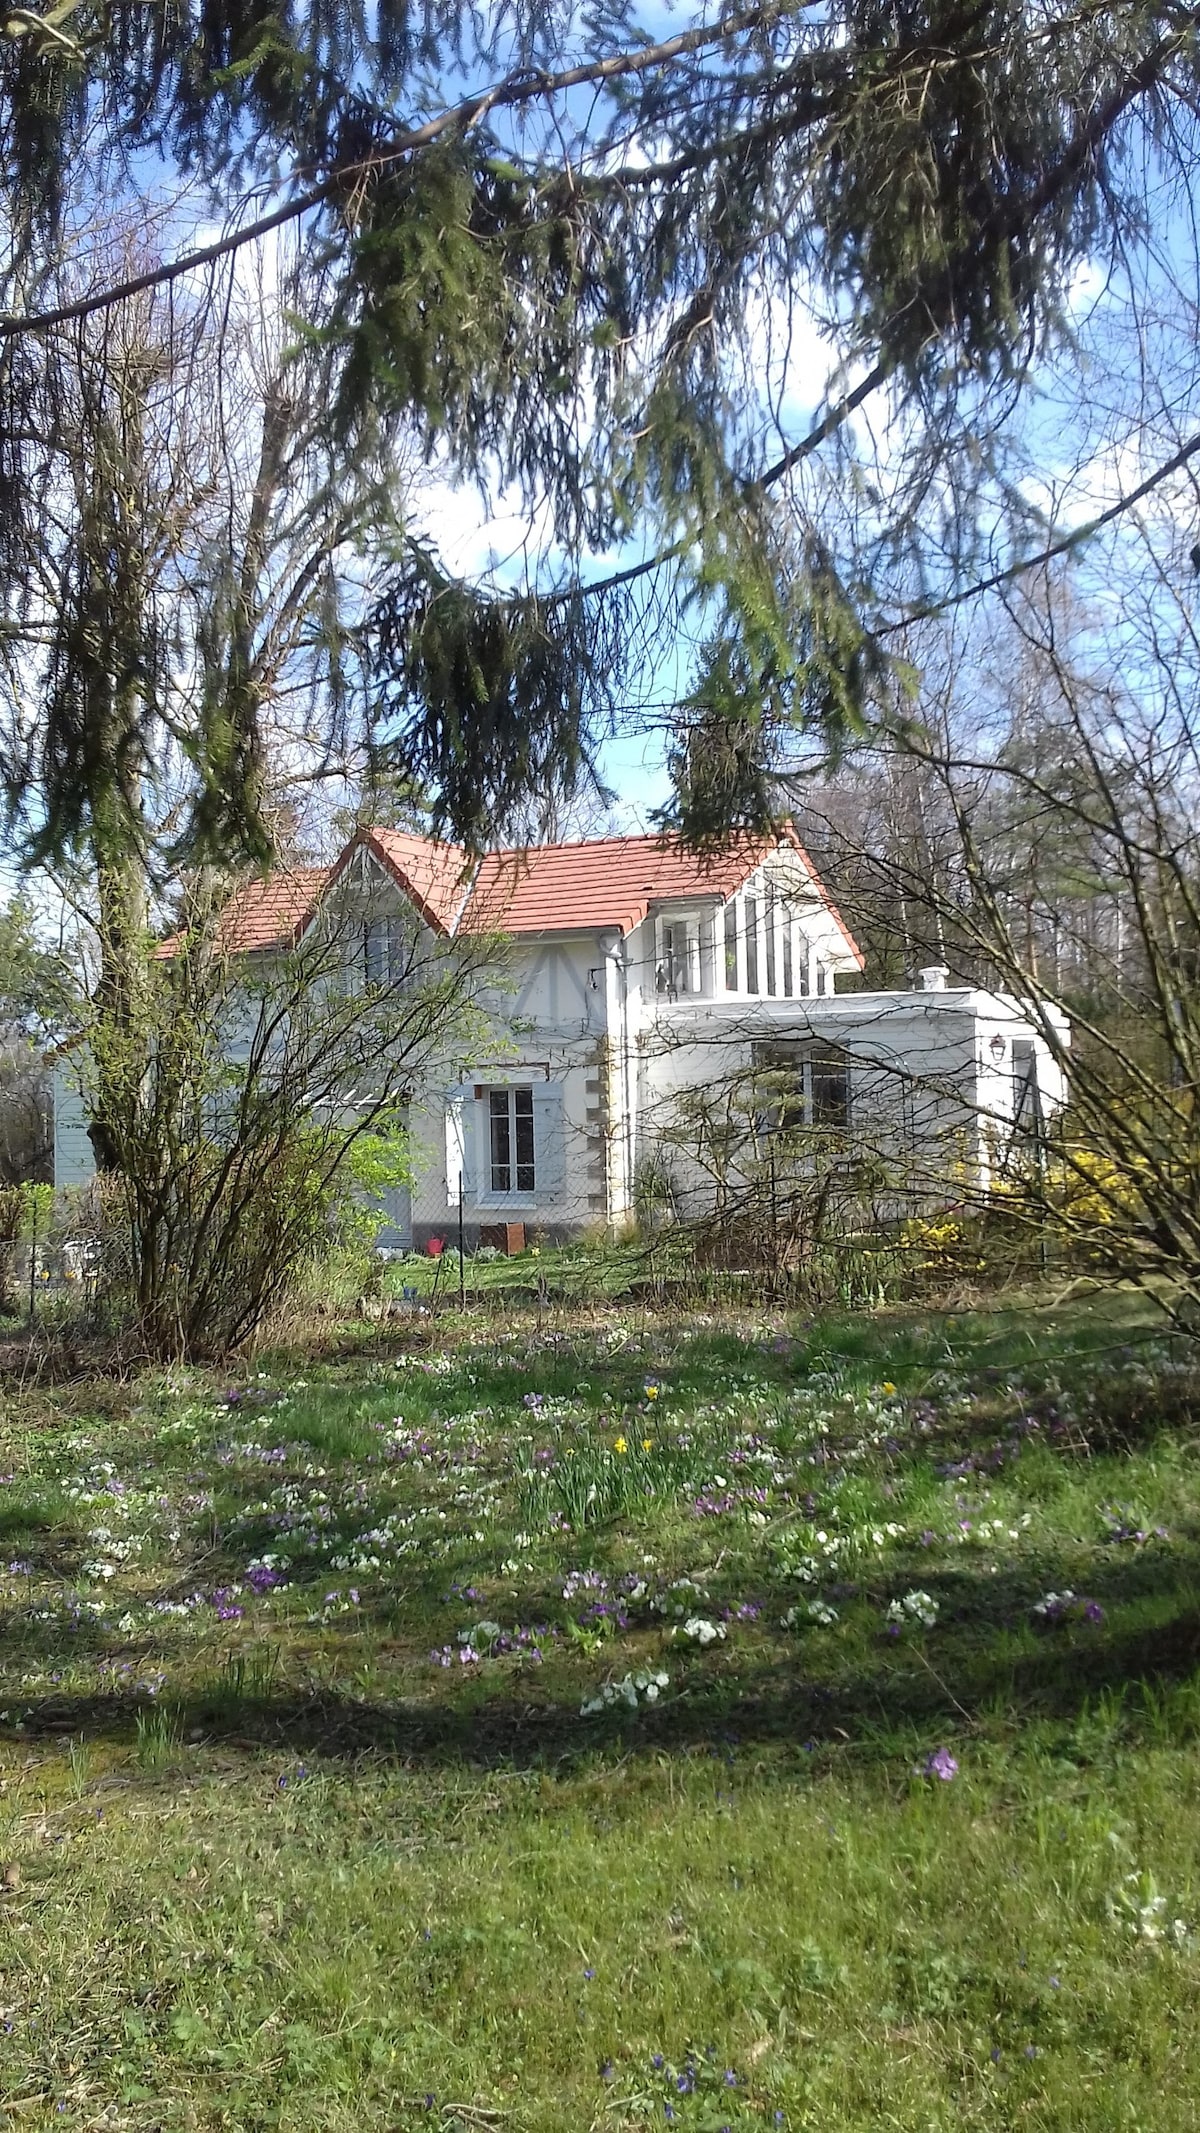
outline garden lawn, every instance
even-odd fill
[[[814,2128],[826,2133],[1194,2128],[1200,2108],[1200,1365],[1129,1297],[1045,1311],[799,1322],[614,1313],[598,1322],[415,1325],[347,1358],[274,1358],[222,1380],[196,1372],[6,1395],[0,1461],[0,2126],[380,2129]]]

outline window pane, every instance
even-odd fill
[[[758,926],[758,902],[756,897],[747,894],[745,903],[747,990],[751,993],[757,993],[759,986]]]
[[[783,954],[782,995],[789,998],[793,996],[793,958],[792,927],[790,919],[785,912],[783,932]]]
[[[850,1113],[849,1075],[846,1060],[836,1052],[814,1053],[811,1069],[811,1087],[812,1119],[814,1126],[836,1129],[848,1126]]]
[[[785,1043],[756,1045],[754,1049],[755,1064],[759,1071],[763,1107],[759,1114],[760,1130],[767,1132],[796,1132],[804,1126],[804,1050],[798,1044]]]
[[[1039,1127],[1035,1048],[1031,1042],[1015,1039],[1012,1048],[1013,1110],[1014,1127],[1021,1132],[1034,1132]]]
[[[532,1193],[535,1189],[534,1107],[533,1090],[529,1087],[491,1089],[488,1093],[490,1148],[490,1188],[493,1194]]]
[[[664,936],[667,988],[669,995],[674,998],[686,985],[682,929],[674,924],[664,926]]]
[[[533,1192],[535,1184],[533,1093],[531,1089],[519,1088],[514,1091],[516,1191],[521,1192]]]
[[[661,932],[662,953],[656,970],[656,991],[672,998],[699,993],[701,973],[700,938],[698,924],[677,919],[663,922]]]
[[[494,1193],[511,1191],[511,1140],[509,1094],[508,1090],[491,1090],[489,1104],[490,1118],[491,1188]]]
[[[731,902],[725,907],[724,922],[725,986],[727,991],[736,992],[738,983],[737,964],[737,912],[735,903]]]
[[[656,964],[655,977],[656,992],[661,995],[668,995],[671,990],[671,928],[664,924],[661,929],[661,953]]]
[[[765,950],[766,980],[766,989],[768,996],[774,997],[777,993],[776,916],[776,907],[774,897],[768,896],[765,906],[766,935]]]

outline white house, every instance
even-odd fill
[[[450,1062],[439,1085],[414,1090],[410,1114],[417,1177],[411,1194],[393,1196],[386,1240],[394,1249],[452,1233],[461,1213],[469,1244],[499,1224],[524,1223],[550,1235],[623,1225],[634,1213],[638,1182],[653,1161],[670,1163],[681,1203],[703,1200],[704,1167],[688,1158],[688,1112],[763,1066],[790,1087],[790,1118],[836,1129],[848,1162],[868,1143],[898,1152],[929,1181],[959,1168],[985,1178],[1036,1103],[1045,1117],[1065,1100],[1060,1073],[1037,1031],[1009,997],[946,985],[943,970],[925,971],[914,991],[836,990],[837,981],[858,979],[864,961],[796,836],[744,837],[709,861],[654,837],[629,836],[494,853],[475,863],[461,849],[397,831],[360,829],[331,867],[287,871],[244,888],[225,915],[226,945],[254,960],[274,958],[325,915],[361,946],[362,982],[386,973],[393,927],[414,924],[445,940],[503,936],[484,1001],[497,1041],[480,1056]],[[81,1183],[92,1170],[86,1123],[68,1058],[60,1063],[56,1096],[56,1182]]]

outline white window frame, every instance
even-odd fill
[[[659,916],[656,928],[658,953],[656,957],[655,990],[659,997],[671,1000],[682,998],[692,999],[703,996],[703,961],[700,917],[696,914],[684,912]],[[678,935],[682,935],[683,957],[682,983],[680,979]]]
[[[767,1072],[787,1071],[794,1075],[793,1088],[776,1096],[775,1107],[783,1115],[765,1124],[768,1133],[799,1129],[815,1135],[824,1132],[848,1135],[853,1131],[855,1120],[854,1060],[844,1047],[819,1039],[783,1040],[759,1046],[758,1064]],[[826,1121],[817,1116],[813,1073],[826,1069],[844,1079],[845,1117]]]
[[[364,988],[381,991],[402,983],[409,972],[414,946],[401,916],[395,913],[381,913],[363,919],[361,942],[361,965]],[[372,962],[377,960],[378,975],[372,975]]]
[[[481,1182],[480,1204],[492,1206],[533,1205],[537,1195],[536,1111],[532,1083],[483,1084],[481,1092],[483,1098],[481,1128],[484,1145],[480,1152]],[[495,1171],[493,1122],[500,1123],[501,1111],[507,1128],[509,1184],[497,1186],[494,1181]],[[522,1129],[528,1128],[528,1161],[521,1160]],[[522,1170],[528,1171],[528,1183],[523,1185],[517,1181]]]
[[[727,901],[721,912],[719,922],[719,951],[716,962],[721,975],[723,990],[728,994],[736,994],[742,991],[743,964],[742,915],[739,898],[735,897]]]

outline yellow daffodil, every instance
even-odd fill
[[[627,1439],[622,1435],[616,1438],[614,1445],[615,1451],[619,1454],[624,1454],[627,1449]]]
[[[648,1452],[652,1447],[652,1441],[648,1438],[643,1438],[642,1443],[642,1447],[643,1451]]]
[[[884,1396],[891,1396],[896,1393],[897,1389],[896,1385],[890,1381],[885,1381],[882,1388]]]
[[[658,1398],[659,1387],[655,1384],[646,1384],[644,1389],[646,1399],[651,1400]]]

